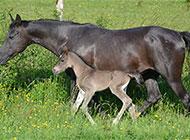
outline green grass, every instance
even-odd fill
[[[51,71],[52,68],[57,61],[56,57],[48,51],[37,45],[31,45],[27,50],[17,56],[6,65],[0,67],[0,139],[10,139],[14,140],[27,139],[81,139],[117,139],[146,139],[164,139],[190,140],[190,118],[185,116],[185,111],[182,104],[167,85],[164,80],[160,79],[159,84],[163,97],[160,102],[153,107],[149,109],[147,115],[138,119],[134,124],[127,113],[126,113],[118,127],[112,127],[111,122],[122,104],[117,99],[107,92],[99,94],[100,105],[95,105],[91,103],[90,108],[97,125],[92,127],[88,121],[80,111],[75,118],[71,117],[69,98],[69,80],[65,74],[54,76]],[[153,1],[149,0],[138,0],[136,1],[130,0],[65,0],[65,5],[64,18],[68,20],[72,20],[76,22],[85,23],[93,23],[111,29],[121,29],[139,26],[152,25],[159,25],[181,31],[190,31],[190,4],[188,0],[177,0],[167,1],[157,0]],[[18,13],[24,19],[50,18],[55,19],[55,5],[53,0],[0,0],[0,45],[1,47],[7,32],[10,21],[8,14],[10,11],[14,16]],[[146,89],[143,87],[139,87],[132,83],[130,84],[129,93],[134,100],[135,104],[141,105],[146,96]],[[189,67],[190,62],[188,54],[184,64],[183,75],[183,83],[190,92]]]

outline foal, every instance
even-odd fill
[[[60,62],[53,68],[53,72],[54,74],[58,74],[68,68],[73,68],[77,78],[77,85],[79,88],[79,92],[76,100],[72,108],[74,113],[75,114],[80,106],[82,104],[81,108],[84,113],[92,124],[96,124],[95,123],[91,116],[88,112],[88,104],[95,93],[97,91],[101,91],[109,87],[112,93],[118,97],[121,100],[123,104],[121,109],[116,117],[113,121],[113,124],[117,124],[122,116],[125,110],[128,109],[133,120],[135,120],[137,116],[136,115],[135,106],[132,102],[131,98],[124,92],[124,89],[128,84],[132,76],[139,80],[140,76],[140,74],[132,74],[126,73],[119,71],[104,71],[96,70],[87,65],[78,55],[73,52],[69,51],[65,46],[63,57],[62,57]]]

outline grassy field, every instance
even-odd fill
[[[70,117],[69,88],[69,79],[64,73],[58,76],[54,76],[51,71],[52,68],[58,59],[51,53],[37,45],[31,45],[28,49],[14,58],[5,65],[0,67],[0,139],[20,140],[33,139],[47,139],[51,140],[70,139],[99,139],[107,140],[114,139],[118,140],[121,139],[135,139],[145,140],[149,139],[166,140],[190,140],[190,118],[184,115],[185,109],[179,100],[169,88],[163,79],[159,78],[159,84],[163,97],[154,107],[150,108],[145,116],[141,117],[134,124],[131,120],[127,112],[121,122],[117,127],[112,127],[111,124],[112,119],[116,114],[121,106],[121,104],[117,99],[107,92],[101,93],[98,97],[100,105],[90,103],[90,110],[98,125],[92,127],[84,115],[80,111],[75,118]],[[149,25],[157,25],[166,27],[181,31],[190,31],[190,2],[187,0],[153,0],[98,0],[65,0],[65,4],[64,19],[82,23],[93,23],[111,29],[121,29]],[[48,18],[55,19],[56,17],[54,0],[0,0],[0,45],[1,47],[7,32],[10,21],[8,14],[10,11],[14,16],[18,13],[22,18],[27,20],[43,18]],[[128,91],[136,104],[140,106],[146,97],[146,89],[131,83]],[[190,80],[189,71],[190,57],[187,55],[184,65],[183,76],[183,82],[186,88],[190,92]],[[109,94],[109,96],[104,95]]]

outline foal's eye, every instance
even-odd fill
[[[61,59],[61,62],[64,62],[64,59]]]

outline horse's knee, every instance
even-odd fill
[[[148,97],[146,101],[144,103],[139,110],[139,112],[142,112],[140,113],[144,114],[144,111],[149,107],[156,103],[159,99],[161,99],[162,96],[159,89],[157,81],[153,79],[149,79],[145,81],[145,85],[147,89]]]

